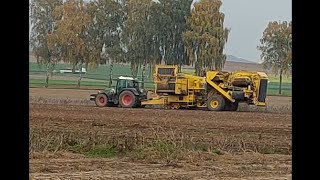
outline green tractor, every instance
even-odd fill
[[[143,107],[143,105],[141,105],[141,100],[147,99],[147,94],[144,90],[139,88],[139,84],[137,80],[131,77],[126,77],[120,76],[117,80],[116,88],[114,89],[106,89],[102,91],[100,91],[96,94],[91,94],[90,96],[90,100],[95,102],[96,106],[101,107],[117,107],[119,106],[123,108],[136,108]]]

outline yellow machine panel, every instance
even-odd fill
[[[178,67],[174,65],[172,66],[157,65],[155,71],[154,77],[155,87],[155,93],[161,95],[163,100],[163,98],[167,99],[166,105],[173,107],[171,108],[183,107],[183,106],[187,107],[196,106],[196,102],[199,96],[201,96],[205,91],[205,85],[206,83],[204,78],[202,77],[185,74],[181,73],[177,73]],[[142,101],[142,105],[153,104],[158,104],[161,100],[161,96],[146,101]],[[178,107],[177,102],[179,105]]]

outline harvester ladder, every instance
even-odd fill
[[[192,89],[188,89],[188,106],[194,106],[194,90]]]

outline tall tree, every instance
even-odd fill
[[[62,52],[61,57],[63,61],[72,64],[73,73],[78,64],[79,66],[79,72],[78,87],[80,87],[80,83],[82,78],[82,70],[83,64],[87,64],[85,57],[86,44],[85,41],[87,33],[87,26],[90,22],[90,17],[86,10],[86,4],[81,0],[67,0],[64,4],[60,6],[55,9],[54,14],[56,18],[62,18],[58,21],[57,30],[52,33],[48,35],[49,48],[52,50],[56,50],[56,47],[62,47]]]
[[[182,35],[186,30],[186,21],[188,16],[190,16],[191,12],[190,10],[193,0],[186,0],[182,1],[176,0],[159,0],[159,4],[156,4],[153,17],[154,17],[156,22],[155,24],[158,36],[159,46],[162,52],[163,60],[166,64],[175,64],[179,66],[181,70],[181,65],[188,64],[185,51],[184,46],[182,39]]]
[[[195,3],[190,17],[187,19],[188,31],[183,34],[183,40],[186,47],[186,51],[191,64],[195,66],[195,70],[197,75],[201,75],[203,69],[208,68],[211,70],[221,70],[224,66],[226,56],[223,51],[229,35],[230,29],[224,28],[224,19],[225,15],[219,10],[222,4],[221,0],[201,0]]]
[[[292,61],[292,25],[291,21],[289,22],[285,21],[281,22],[274,21],[269,23],[265,30],[264,30],[262,38],[260,40],[261,45],[257,47],[261,52],[261,57],[263,61],[264,68],[269,69],[273,69],[274,73],[279,76],[280,80],[279,89],[279,94],[283,93],[282,92],[282,75],[291,71]]]
[[[49,49],[48,44],[48,34],[53,33],[56,27],[56,20],[53,16],[53,12],[56,7],[62,5],[62,0],[32,0],[30,3],[30,18],[32,27],[31,30],[30,45],[33,52],[37,60],[37,63],[40,65],[45,64],[47,73],[46,71],[45,87],[48,87],[49,79],[50,75],[52,76],[54,65],[59,61],[59,56],[58,51],[54,52]]]
[[[135,77],[137,76],[138,68],[142,66],[142,88],[144,88],[144,84],[146,72],[146,66],[149,64],[153,64],[159,51],[154,44],[155,42],[155,28],[154,23],[152,20],[152,7],[156,2],[149,0],[128,0],[126,3],[126,8],[127,18],[125,22],[124,29],[124,35],[127,51],[127,56],[131,64],[132,75]]]
[[[101,57],[101,55],[103,47],[103,28],[100,27],[101,22],[97,19],[97,12],[101,9],[97,9],[100,7],[98,6],[97,5],[97,1],[90,1],[87,5],[86,11],[87,13],[90,17],[90,22],[87,24],[85,42],[85,52],[84,52],[86,60],[86,66],[88,66],[91,68],[96,68],[103,61]]]
[[[109,88],[112,84],[112,80],[113,64],[116,63],[124,61],[123,55],[124,56],[123,48],[121,43],[121,39],[122,27],[124,19],[124,14],[123,10],[122,3],[115,0],[99,0],[91,2],[91,6],[95,8],[95,12],[93,13],[95,26],[94,26],[93,30],[97,36],[101,40],[102,56],[103,62],[107,62],[110,64],[109,73]]]

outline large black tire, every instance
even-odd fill
[[[225,108],[226,111],[237,111],[238,107],[238,102],[234,102],[226,101]]]
[[[120,94],[119,99],[119,103],[122,108],[130,108],[137,107],[137,97],[130,91],[124,91]]]
[[[225,106],[225,99],[220,95],[214,95],[210,97],[209,98],[207,102],[207,106],[210,111],[220,111],[224,110]]]
[[[106,95],[101,93],[102,94],[97,94],[96,99],[95,97],[95,102],[96,106],[101,107],[106,107],[108,103],[107,100],[107,96]]]

